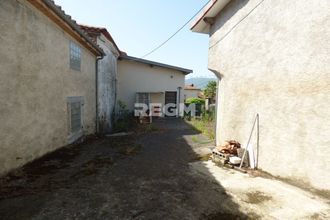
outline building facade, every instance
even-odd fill
[[[184,102],[184,97],[183,90],[186,75],[192,72],[192,70],[172,66],[151,61],[123,55],[118,62],[118,100],[126,104],[128,111],[134,111],[135,107],[135,103],[153,103],[157,105],[153,107],[162,110],[166,104],[174,104],[176,107],[171,108],[171,112],[175,112],[175,116],[178,116],[178,112],[184,110],[178,106]]]
[[[329,146],[330,140],[330,68],[330,28],[330,2],[326,0],[315,1],[311,0],[303,1],[295,0],[291,1],[243,0],[217,0],[211,1],[192,28],[196,32],[209,34],[210,38],[209,47],[209,68],[219,77],[219,83],[217,105],[217,144],[220,145],[224,140],[231,139],[239,140],[242,144],[246,144],[255,117],[258,113],[260,117],[259,134],[254,133],[252,139],[252,147],[257,148],[257,135],[259,138],[258,167],[274,175],[321,190],[330,190],[330,150]]]
[[[105,54],[105,55],[102,59],[98,61],[97,90],[98,102],[97,111],[98,112],[97,121],[98,133],[102,134],[109,133],[112,131],[114,120],[114,115],[116,103],[117,93],[117,60],[120,54],[120,51],[118,47],[108,31],[104,28],[88,26],[84,25],[79,26],[92,37],[95,42],[101,47]]]
[[[96,98],[95,93],[96,58],[102,56],[102,50],[83,33],[76,23],[72,20],[58,7],[52,1],[46,0],[24,1],[1,0],[0,5],[0,25],[2,30],[0,34],[0,121],[0,152],[0,175],[5,173],[47,153],[73,142],[83,135],[95,133]]]
[[[202,91],[201,89],[196,87],[194,84],[189,84],[191,85],[185,85],[184,90],[184,101],[185,101],[190,98],[199,98],[203,97]]]

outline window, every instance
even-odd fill
[[[81,129],[82,125],[81,120],[81,103],[79,102],[73,102],[69,104],[71,105],[70,108],[71,126],[71,133],[73,133],[77,132]]]
[[[83,107],[84,103],[83,101],[83,97],[69,97],[67,98],[68,112],[68,118],[69,142],[73,142],[82,136],[83,120]]]
[[[148,93],[138,93],[135,95],[137,95],[136,99],[137,103],[143,103],[149,105],[149,100],[150,102],[149,98],[150,98]]]
[[[150,93],[136,93],[136,102],[134,106],[134,112],[135,116],[143,116],[141,115],[147,116],[144,114],[149,114],[149,110],[150,98]]]
[[[78,45],[73,42],[70,42],[70,66],[72,69],[80,71],[81,69],[81,49]]]

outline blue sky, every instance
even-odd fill
[[[60,6],[79,23],[88,25],[106,27],[113,37],[120,49],[132,56],[141,57],[156,47],[164,41],[176,31],[185,23],[201,8],[209,1],[207,0],[128,0],[124,1],[114,0],[54,0]],[[207,69],[208,39],[208,35],[194,33],[190,31],[190,23],[177,35],[161,48],[152,54],[145,58],[146,59],[157,61],[186,68],[193,69],[194,73],[187,76],[187,78],[196,77],[211,77],[215,76]]]

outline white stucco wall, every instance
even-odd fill
[[[95,131],[95,64],[96,60],[95,56],[81,46],[82,56],[81,71],[70,70],[69,44],[73,39],[51,21],[24,0],[0,0],[0,7],[0,122],[0,174],[20,166],[46,153],[68,144],[69,129],[68,122],[67,97],[74,96],[82,96],[84,100],[83,114],[84,134],[90,134]]]
[[[198,98],[198,96],[201,92],[201,90],[183,89],[185,90],[183,90],[184,94],[184,98],[186,99],[191,98]]]
[[[211,28],[210,39],[209,68],[221,74],[218,97],[217,145],[227,139],[235,139],[246,144],[255,114],[260,113],[260,145],[259,168],[279,176],[305,183],[315,188],[323,190],[330,190],[330,58],[330,0],[308,0],[304,1],[296,0],[289,1],[285,0],[270,1],[253,0],[247,1],[233,0],[217,17],[216,22]],[[256,135],[252,137],[253,146],[256,146]]]
[[[113,44],[102,34],[97,38],[98,45],[102,48],[106,55],[104,58],[98,61],[98,118],[99,122],[98,124],[100,133],[107,133],[111,132],[113,124],[113,115],[115,107],[116,101],[116,92],[117,70],[117,59],[119,55],[119,51],[117,51]]]
[[[134,111],[134,105],[137,92],[163,92],[163,96],[157,95],[153,95],[154,99],[164,105],[165,99],[165,91],[174,91],[178,92],[178,87],[184,88],[185,76],[182,72],[176,70],[160,67],[155,66],[151,67],[150,65],[138,62],[126,60],[118,60],[118,100],[125,102],[129,110]],[[183,89],[181,89],[180,96],[180,102],[183,103]]]

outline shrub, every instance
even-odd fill
[[[192,103],[197,104],[202,104],[200,105],[205,104],[205,100],[200,98],[196,98],[192,97],[193,98],[188,98],[185,103],[188,104],[194,104]]]

